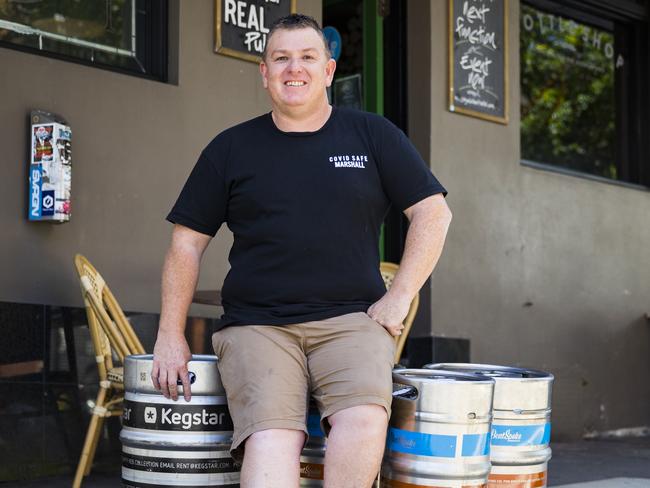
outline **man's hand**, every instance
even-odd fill
[[[397,336],[401,335],[404,328],[403,322],[408,313],[411,301],[408,297],[400,296],[396,294],[391,294],[389,290],[382,298],[369,307],[367,314],[374,320],[381,325],[393,336]]]
[[[185,401],[189,402],[191,398],[191,390],[187,365],[188,362],[191,358],[191,353],[187,342],[183,334],[164,332],[160,329],[154,349],[153,365],[151,375],[152,380],[155,388],[160,391],[167,398],[171,398],[176,401],[178,397],[177,383],[180,378],[183,388],[183,393]]]

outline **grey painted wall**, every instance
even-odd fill
[[[165,84],[0,47],[0,130],[2,198],[0,209],[0,301],[80,306],[82,302],[72,260],[76,251],[85,254],[104,276],[125,310],[158,312],[160,271],[172,227],[164,220],[201,150],[219,131],[270,109],[256,64],[214,53],[214,2],[210,0],[176,1],[171,4],[179,13],[172,23],[173,66],[178,62],[177,84]],[[26,121],[32,107],[59,113],[67,119],[73,130],[72,220],[65,224],[31,223],[26,220],[27,184],[26,156],[28,147]],[[227,254],[232,236],[224,226],[206,252],[199,287],[219,288],[227,271]],[[299,10],[321,19],[321,1],[298,1]],[[199,312],[219,315],[218,311],[204,307]]]
[[[430,32],[426,26],[409,30],[411,133],[420,147],[430,158],[433,170],[450,191],[448,199],[454,216],[444,254],[431,280],[432,334],[471,339],[473,362],[525,365],[548,370],[556,375],[553,406],[554,439],[579,436],[588,431],[650,424],[650,327],[643,315],[650,310],[650,225],[650,192],[520,166],[518,1],[510,1],[510,123],[506,126],[448,112],[447,107],[447,2],[409,2],[411,27],[422,23],[422,17],[430,20]],[[423,134],[419,104],[430,100],[430,134]],[[430,73],[430,93],[421,98],[415,90]]]

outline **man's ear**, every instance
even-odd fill
[[[332,58],[330,58],[327,63],[326,66],[326,86],[329,87],[331,86],[336,67],[336,61]]]
[[[259,67],[260,72],[262,77],[263,86],[265,89],[268,88],[268,84],[267,71],[268,69],[264,61],[261,61]]]

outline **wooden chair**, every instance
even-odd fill
[[[408,313],[404,321],[404,328],[401,335],[395,337],[396,343],[396,350],[394,359],[394,363],[398,364],[402,354],[409,333],[416,315],[419,304],[419,292],[413,299],[410,305]],[[380,262],[380,272],[387,289],[389,289],[391,285],[399,266],[396,264],[388,262]]]
[[[144,349],[137,337],[114,296],[99,273],[84,256],[77,254],[74,260],[80,280],[91,338],[96,356],[99,375],[99,389],[72,488],[80,488],[83,477],[89,475],[105,418],[113,416],[121,416],[124,392],[123,379],[123,367],[116,367],[113,362],[115,356],[122,365],[125,356],[133,354],[145,354]]]

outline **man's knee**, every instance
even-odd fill
[[[281,449],[287,452],[295,453],[299,454],[304,444],[306,434],[302,431],[290,429],[267,429],[252,433],[245,442],[246,450],[253,449]]]
[[[347,408],[338,411],[328,417],[328,421],[332,429],[352,429],[370,434],[375,434],[384,435],[386,431],[388,423],[388,415],[386,409],[380,405],[370,404],[365,405],[360,405]]]

